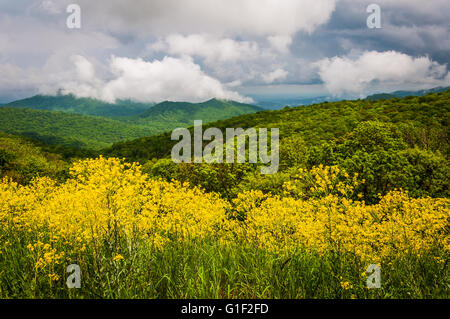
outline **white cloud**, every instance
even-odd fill
[[[206,34],[196,34],[185,36],[178,34],[174,34],[149,46],[149,50],[163,51],[173,55],[183,55],[198,56],[204,58],[210,63],[243,60],[255,57],[259,55],[259,48],[257,43],[245,41],[237,41],[227,38],[220,39]]]
[[[167,100],[177,101],[201,102],[213,98],[232,100],[247,103],[253,102],[253,100],[233,91],[232,88],[241,84],[240,82],[228,83],[223,84],[218,80],[204,73],[199,65],[195,64],[191,58],[185,56],[181,58],[166,57],[161,60],[145,61],[141,59],[135,59],[112,56],[106,74],[100,75],[93,62],[80,55],[74,55],[68,58],[64,55],[55,54],[40,68],[31,67],[27,68],[22,68],[9,63],[0,63],[0,91],[12,96],[25,90],[38,90],[34,93],[53,95],[59,92],[66,94],[73,94],[78,97],[90,97],[113,103],[118,99],[130,99],[142,102],[159,102]],[[14,83],[14,90],[10,90],[10,83]],[[100,63],[96,65],[103,67]]]
[[[94,65],[82,55],[75,55],[70,57],[70,63],[72,63],[73,67],[71,65],[66,63],[66,72],[55,72],[56,78],[49,78],[45,85],[39,85],[40,93],[47,94],[53,94],[60,90],[64,94],[72,93],[78,97],[84,97],[101,98],[102,91],[105,84],[101,79],[96,76]]]
[[[71,57],[71,59],[74,64],[76,68],[77,74],[79,79],[90,83],[95,81],[95,73],[94,66],[87,59],[82,56],[78,55],[76,55]]]
[[[279,68],[281,56],[285,59],[289,58],[289,51],[288,46],[292,40],[290,36],[277,36],[266,39],[260,39],[262,43],[254,41],[246,41],[223,38],[209,34],[197,34],[186,36],[179,34],[173,34],[147,46],[146,53],[163,52],[178,57],[183,57],[188,56],[201,61],[207,73],[224,82],[246,84],[250,82],[263,84],[286,78],[289,73],[284,70]]]
[[[30,73],[26,72],[21,68],[12,64],[8,63],[0,63],[0,91],[10,93],[9,91],[20,90],[27,90],[32,89],[37,84],[38,78],[34,77]],[[14,83],[14,88],[11,87],[11,83]]]
[[[277,80],[281,80],[286,78],[288,74],[288,72],[280,68],[279,68],[270,73],[262,76],[265,83],[269,84],[274,82]]]
[[[200,67],[189,58],[179,58],[166,57],[161,60],[156,60],[149,62],[139,59],[134,59],[112,56],[110,64],[110,71],[114,79],[104,81],[96,77],[93,66],[88,60],[81,56],[75,56],[71,58],[75,66],[74,73],[70,73],[65,81],[60,81],[58,88],[62,88],[62,93],[67,94],[71,93],[79,97],[91,97],[114,103],[118,99],[130,99],[142,102],[160,102],[165,100],[199,102],[214,98],[247,102],[252,102],[252,100],[226,88],[221,82],[205,74]],[[42,92],[49,94],[48,87]]]
[[[370,51],[366,51],[356,57],[335,57],[331,59],[327,58],[315,63],[319,70],[319,74],[327,89],[334,95],[357,94],[362,94],[370,91],[377,87],[391,89],[399,86],[416,85],[423,87],[431,87],[441,85],[449,85],[449,76],[445,79],[447,72],[447,67],[432,61],[427,57],[419,57],[415,58],[402,53],[391,51],[382,52]]]
[[[289,47],[292,43],[292,39],[291,36],[281,35],[277,35],[279,36],[270,36],[269,35],[268,40],[275,49],[281,53],[285,53],[289,52]]]

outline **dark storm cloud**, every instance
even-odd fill
[[[416,1],[404,2],[394,6],[390,3],[380,3],[381,11],[382,29],[369,29],[366,24],[366,20],[369,15],[366,11],[367,6],[377,1],[340,1],[337,6],[328,24],[320,27],[312,34],[297,34],[292,49],[294,55],[300,55],[309,58],[342,55],[348,54],[351,50],[356,51],[385,51],[392,50],[405,53],[412,56],[428,56],[433,60],[442,64],[450,63],[450,51],[449,24],[450,1],[440,1],[442,7],[438,5],[433,6],[433,10],[423,10],[423,6],[430,4]]]

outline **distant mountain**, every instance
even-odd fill
[[[128,100],[120,100],[113,104],[90,98],[78,98],[73,95],[61,95],[53,96],[37,95],[32,97],[16,101],[3,105],[4,107],[15,108],[26,108],[51,111],[58,111],[77,114],[98,116],[111,117],[134,116],[143,112],[155,104],[143,103],[139,103]]]
[[[293,97],[289,98],[283,97],[273,97],[271,98],[267,97],[261,98],[255,97],[253,98],[257,101],[256,104],[264,109],[269,110],[279,110],[287,106],[292,107],[316,104],[324,102],[334,102],[339,100],[333,97],[325,96],[319,96],[317,97],[306,98],[304,97]]]
[[[161,122],[171,127],[184,126],[188,126],[193,125],[193,120],[201,120],[205,123],[230,118],[236,116],[262,111],[263,109],[257,106],[231,101],[220,100],[216,99],[211,99],[211,100],[201,103],[175,102],[165,101],[150,108],[131,120],[136,120],[139,124]]]
[[[77,98],[72,95],[63,95],[51,96],[37,95],[32,97],[16,101],[3,105],[3,107],[14,108],[25,108],[49,111],[54,111],[85,115],[108,117],[128,122],[139,123],[156,127],[161,130],[169,129],[175,126],[191,125],[195,119],[202,120],[208,122],[224,119],[240,115],[261,111],[262,109],[256,106],[232,101],[226,101],[214,99],[201,103],[175,102],[166,101],[155,105],[154,103],[139,103],[128,100],[120,100],[113,104],[90,98]]]
[[[382,93],[370,95],[365,99],[375,101],[378,100],[385,100],[393,98],[400,98],[410,96],[423,96],[430,93],[438,93],[443,92],[450,89],[450,87],[438,87],[426,90],[412,91],[397,91],[390,93]]]
[[[65,96],[37,96],[8,104],[0,108],[0,131],[31,137],[49,144],[55,144],[73,147],[96,149],[108,147],[113,143],[157,134],[173,130],[178,127],[185,127],[192,126],[195,120],[201,120],[205,123],[231,118],[235,116],[258,112],[263,110],[256,106],[236,102],[213,99],[203,103],[165,102],[153,106],[131,102],[122,101],[115,104],[110,104],[87,98],[78,99],[71,95]]]

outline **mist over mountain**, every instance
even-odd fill
[[[307,96],[297,95],[299,96],[289,95],[261,96],[255,95],[251,97],[255,100],[255,104],[267,110],[279,110],[287,106],[292,107],[305,105],[305,106],[327,102],[335,102],[345,100],[353,100],[352,98],[344,97],[339,97],[328,95]],[[371,100],[375,100],[395,98],[400,98],[410,96],[422,96],[431,93],[439,93],[450,89],[450,87],[435,87],[435,88],[419,90],[400,90],[388,93],[385,92],[368,95],[365,99]]]
[[[395,98],[400,98],[410,96],[422,96],[426,95],[430,93],[438,93],[446,91],[450,89],[450,87],[436,87],[436,88],[414,91],[397,91],[389,93],[381,93],[370,95],[365,99],[372,100],[379,100]]]
[[[38,95],[9,103],[3,106],[13,108],[26,108],[51,111],[58,111],[77,114],[109,117],[128,116],[136,115],[142,113],[154,104],[150,103],[140,103],[129,100],[120,100],[113,104],[90,98],[78,98],[71,94],[69,95],[58,95],[54,96]]]
[[[256,102],[255,104],[265,109],[270,110],[279,110],[287,106],[293,107],[296,106],[309,105],[316,104],[328,101],[328,102],[332,102],[342,100],[337,98],[329,96],[303,97],[299,96],[300,97],[286,97],[276,96],[274,97],[267,97],[255,98]]]

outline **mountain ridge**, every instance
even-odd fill
[[[130,100],[119,100],[115,103],[110,103],[91,98],[78,98],[71,94],[65,95],[60,94],[55,96],[47,95],[37,95],[1,105],[0,107],[15,108],[23,108],[50,111],[56,111],[75,114],[108,117],[126,121],[149,116],[161,115],[168,112],[165,107],[170,107],[172,112],[176,108],[180,108],[191,113],[195,110],[197,112],[204,108],[219,107],[221,108],[226,107],[235,109],[229,110],[224,114],[220,114],[220,118],[213,117],[213,121],[221,119],[250,112],[255,112],[264,110],[257,106],[229,100],[223,100],[215,98],[199,103],[174,101],[165,101],[158,103],[147,103],[137,102]]]
[[[199,103],[183,102],[165,101],[155,105],[139,115],[138,117],[141,121],[146,119],[161,120],[172,122],[177,122],[191,125],[194,120],[203,120],[205,123],[208,122],[229,118],[245,114],[263,111],[263,109],[257,106],[237,102],[233,101],[221,100],[214,98],[207,101]]]
[[[78,98],[71,94],[66,95],[57,95],[53,96],[49,95],[37,95],[27,98],[15,101],[2,105],[2,107],[17,108],[25,108],[49,111],[58,111],[75,114],[95,116],[101,116],[113,118],[117,117],[135,115],[139,114],[154,105],[153,104],[136,102],[129,100],[119,100],[115,103],[109,103],[95,99],[89,98]]]
[[[104,109],[112,105],[91,99],[77,99],[72,96],[58,96],[54,97],[42,96],[36,96],[31,98],[14,102],[0,107],[0,131],[31,137],[50,144],[59,144],[65,146],[94,149],[106,148],[116,142],[130,140],[141,137],[150,136],[173,130],[179,127],[187,127],[193,125],[194,120],[201,120],[205,123],[222,120],[236,116],[261,111],[259,107],[232,101],[213,99],[200,103],[174,102],[167,101],[150,107],[144,104],[132,104],[135,102],[123,102],[128,108],[120,114],[118,110],[123,104],[117,104],[113,110],[105,116]],[[69,102],[65,106],[64,102]]]
[[[366,97],[366,100],[371,100],[375,101],[378,100],[382,100],[394,98],[401,98],[411,96],[423,96],[432,93],[440,93],[446,91],[450,89],[450,87],[433,87],[435,88],[412,91],[400,90],[389,93],[378,93],[370,95]]]

